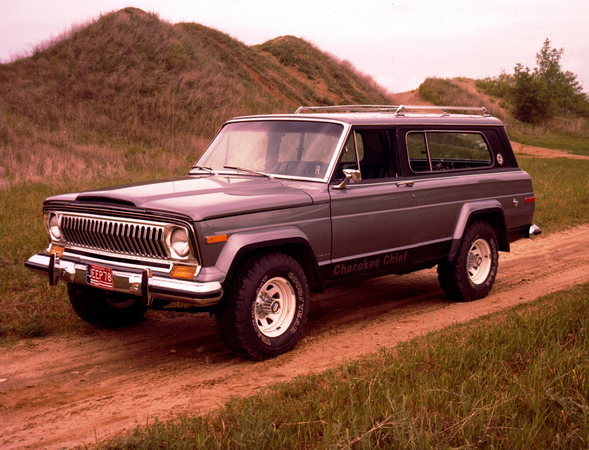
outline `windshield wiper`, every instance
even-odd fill
[[[251,169],[234,166],[230,166],[224,165],[223,168],[228,169],[244,172],[248,173],[262,176],[266,177],[273,180],[273,176],[269,174],[259,171]]]
[[[216,175],[216,172],[211,168],[206,166],[194,165],[190,168],[189,174],[190,172],[191,174],[193,170],[196,169],[202,170],[210,174],[215,175]]]

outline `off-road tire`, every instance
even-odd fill
[[[440,263],[437,270],[439,283],[445,294],[454,301],[471,301],[485,297],[493,287],[498,267],[498,240],[492,227],[486,222],[478,221],[471,224],[467,229],[462,240],[455,263]]]
[[[248,259],[242,263],[234,275],[216,312],[215,317],[219,334],[226,346],[234,352],[249,359],[260,360],[274,357],[293,349],[303,332],[309,307],[309,290],[305,274],[298,262],[289,255],[278,252],[268,252]]]
[[[112,291],[106,291],[82,285],[68,284],[68,296],[73,308],[80,318],[91,324],[109,328],[115,328],[132,325],[140,321],[146,312],[146,308],[141,299],[141,298]]]

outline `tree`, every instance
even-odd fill
[[[535,124],[551,117],[552,113],[551,102],[548,90],[541,82],[535,73],[524,67],[519,63],[515,66],[514,83],[509,93],[509,99],[512,106],[512,112],[515,118],[523,122]]]
[[[509,93],[509,98],[512,105],[512,112],[517,119],[528,123],[538,123],[557,115],[574,115],[589,117],[589,98],[582,92],[582,88],[574,73],[568,71],[563,72],[560,61],[565,48],[557,49],[551,48],[550,40],[546,39],[540,52],[536,54],[537,67],[532,71],[518,63],[515,67],[514,82]]]

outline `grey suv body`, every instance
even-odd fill
[[[498,251],[509,251],[512,241],[541,233],[532,223],[535,199],[530,176],[519,168],[502,122],[478,108],[479,115],[450,114],[438,108],[416,115],[407,107],[354,106],[346,107],[301,108],[295,114],[242,117],[228,121],[186,177],[57,196],[46,199],[42,207],[51,244],[43,253],[30,257],[25,266],[49,277],[50,285],[65,279],[72,305],[83,320],[103,326],[122,326],[138,321],[148,308],[201,311],[214,312],[222,339],[231,350],[256,360],[271,357],[292,349],[303,331],[309,306],[309,292],[370,277],[404,273],[437,266],[441,288],[450,298],[460,301],[479,299],[491,290],[498,268]]]

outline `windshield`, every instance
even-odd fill
[[[275,120],[273,121],[246,121],[226,124],[197,163],[198,166],[206,167],[216,171],[221,171],[225,168],[239,168],[272,175],[293,177],[324,178],[336,147],[343,131],[343,125],[322,122]]]

